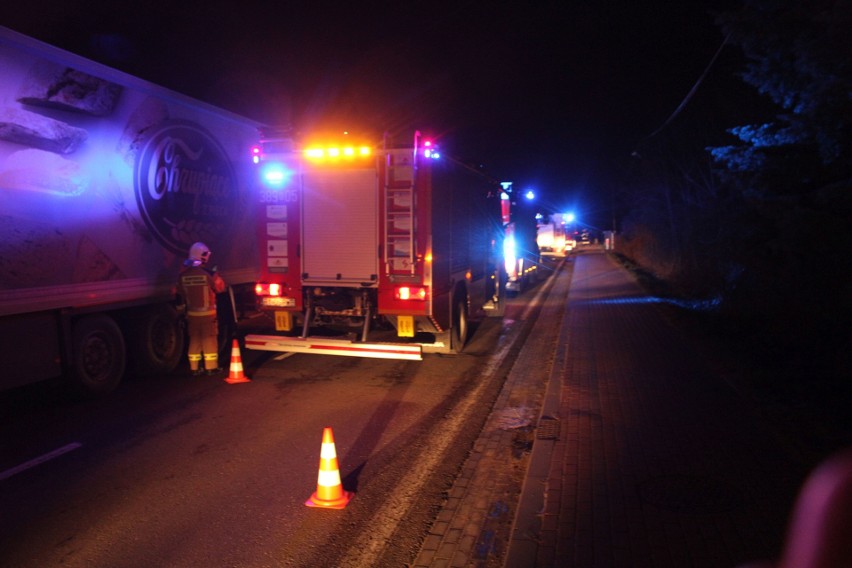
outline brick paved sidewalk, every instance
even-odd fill
[[[568,295],[570,270],[559,269],[544,285],[541,311],[535,321],[522,323],[533,326],[508,375],[492,411],[483,429],[429,532],[413,565],[418,568],[467,567],[498,567],[502,565],[511,533],[511,527],[525,474],[536,423],[540,410],[560,325]]]
[[[577,257],[553,370],[541,413],[557,416],[561,422],[559,439],[535,441],[505,563],[510,568],[530,566],[625,567],[733,567],[750,561],[773,558],[779,553],[788,514],[805,472],[786,455],[751,406],[710,370],[715,366],[705,359],[708,349],[696,349],[667,320],[665,304],[645,295],[629,273],[606,254],[585,254]]]

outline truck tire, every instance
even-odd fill
[[[131,352],[134,373],[139,376],[171,373],[181,361],[185,345],[185,335],[179,315],[175,309],[169,305],[163,304],[148,310],[133,321]]]
[[[504,268],[498,268],[494,273],[494,286],[492,290],[492,298],[496,299],[494,304],[495,309],[485,311],[488,317],[493,317],[500,318],[504,317],[508,295],[506,287],[508,276]]]
[[[73,324],[72,335],[72,357],[71,379],[75,387],[88,394],[102,395],[113,391],[119,384],[124,374],[126,366],[126,351],[124,339],[118,325],[111,317],[104,315],[94,315],[81,318]]]
[[[450,335],[451,351],[454,353],[461,353],[467,341],[469,332],[469,324],[467,310],[467,304],[463,293],[457,293],[453,303],[452,326]]]
[[[217,341],[218,355],[220,362],[220,366],[222,366],[222,361],[229,362],[233,341],[237,337],[238,328],[233,313],[229,295],[227,293],[217,294]]]

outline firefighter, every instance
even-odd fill
[[[224,292],[226,286],[224,281],[218,274],[215,267],[211,269],[207,267],[212,251],[203,243],[197,242],[190,247],[188,257],[184,262],[179,276],[177,289],[179,296],[178,303],[183,305],[187,316],[189,341],[188,356],[191,374],[197,376],[206,373],[211,376],[222,371],[218,364],[218,326],[216,308],[216,294]]]

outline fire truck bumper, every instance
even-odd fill
[[[422,346],[418,344],[372,343],[358,343],[347,340],[331,339],[319,337],[300,338],[250,334],[245,337],[245,349],[267,351],[318,354],[373,358],[411,360],[422,360]]]

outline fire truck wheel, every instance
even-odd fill
[[[468,319],[466,304],[463,294],[458,294],[454,303],[453,322],[451,332],[451,350],[455,353],[461,353],[467,341],[469,332]]]
[[[132,337],[130,347],[134,373],[140,376],[169,373],[175,369],[180,362],[184,350],[185,336],[177,311],[169,305],[161,305],[148,310],[137,318],[132,325]]]
[[[75,386],[89,394],[105,394],[115,389],[124,375],[126,364],[126,351],[124,339],[117,324],[111,317],[104,315],[94,315],[79,319],[74,323],[72,333],[72,347],[73,358],[71,378]]]

